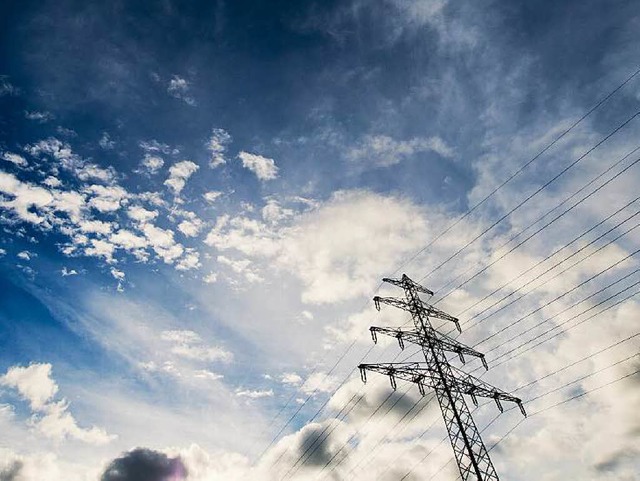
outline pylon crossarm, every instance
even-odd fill
[[[435,294],[430,290],[424,287],[410,279],[406,274],[403,274],[402,279],[384,278],[381,280],[384,282],[389,283],[401,288],[406,289],[413,289],[416,291],[431,295]]]
[[[450,365],[455,383],[455,385],[451,388],[459,392],[477,397],[481,397],[493,399],[496,403],[501,412],[503,410],[500,401],[506,401],[516,403],[523,414],[526,415],[521,399],[511,395],[480,379]]]
[[[428,304],[423,301],[420,301],[422,312],[425,316],[452,322],[454,323],[458,331],[461,332],[461,329],[458,318],[452,316],[447,313]]]
[[[437,341],[442,348],[450,352],[453,352],[459,355],[462,362],[465,363],[464,355],[480,358],[486,370],[488,368],[483,354],[445,335],[438,332],[429,326],[425,326],[425,332],[418,332],[414,330],[404,330],[400,328],[384,328],[375,326],[370,328],[373,340],[377,343],[377,338],[376,334],[380,333],[397,339],[401,348],[404,349],[404,341],[423,346],[427,345],[429,339],[433,339]]]
[[[358,367],[360,371],[363,382],[366,382],[366,371],[378,372],[389,377],[393,389],[396,390],[396,379],[400,379],[417,384],[420,392],[423,396],[425,393],[424,387],[436,388],[436,384],[433,383],[434,373],[427,368],[422,368],[420,363],[386,363],[384,364],[360,364]]]
[[[525,416],[526,415],[520,399],[505,392],[479,379],[451,366],[452,374],[447,376],[443,379],[441,374],[434,369],[422,363],[387,363],[383,364],[362,364],[358,366],[362,373],[366,371],[377,372],[389,376],[393,387],[396,379],[400,379],[418,384],[422,393],[424,385],[434,389],[442,389],[445,381],[449,390],[471,396],[475,405],[477,397],[493,399],[501,412],[503,409],[500,401],[506,401],[516,403]]]
[[[412,306],[407,301],[396,298],[390,297],[383,297],[377,296],[373,298],[376,309],[380,311],[380,304],[383,303],[404,310],[412,312]]]

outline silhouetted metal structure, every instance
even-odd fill
[[[419,293],[433,295],[432,291],[414,282],[404,274],[401,279],[384,278],[383,281],[402,288],[406,299],[374,297],[375,306],[379,311],[381,302],[408,311],[413,319],[414,329],[370,327],[372,337],[375,343],[379,334],[395,337],[403,350],[405,341],[421,346],[426,362],[414,362],[358,365],[362,379],[366,383],[366,371],[378,372],[389,376],[392,387],[396,390],[396,378],[417,384],[420,392],[423,396],[427,387],[433,389],[439,402],[450,440],[463,481],[473,480],[480,481],[499,479],[463,396],[468,394],[477,407],[477,397],[492,398],[502,413],[501,401],[515,402],[526,417],[521,400],[451,365],[445,356],[445,352],[457,353],[464,364],[466,355],[480,358],[486,370],[488,367],[483,354],[435,330],[428,319],[435,318],[453,322],[460,332],[459,320],[419,299]]]

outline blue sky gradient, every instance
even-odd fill
[[[221,479],[281,479],[295,460],[304,437],[317,427],[308,420],[330,398],[317,424],[328,423],[360,385],[348,374],[370,348],[367,326],[404,323],[391,312],[375,313],[369,301],[382,277],[400,268],[418,280],[640,110],[640,83],[636,77],[427,251],[412,256],[558,136],[638,69],[640,5],[630,1],[503,2],[401,1],[117,1],[25,1],[0,4],[0,392],[0,478],[15,481],[99,480],[110,460],[138,446],[181,458],[194,481]],[[494,453],[505,479],[632,479],[637,469],[637,415],[627,411],[639,399],[637,380],[600,393],[571,414],[549,411],[549,417],[533,417]],[[636,118],[424,283],[435,291],[470,268],[478,269],[501,253],[500,245],[637,146]],[[456,314],[636,196],[640,174],[633,169],[446,300],[440,307]],[[575,331],[486,376],[506,391],[635,332],[640,308],[633,298],[613,311],[608,325]],[[525,300],[461,339],[470,345],[638,248],[635,230],[555,282],[549,280]],[[333,453],[354,429],[362,433],[334,476],[354,480],[350,471],[389,425],[385,417],[376,429],[363,427],[363,420],[388,392],[384,383],[371,386],[364,411],[349,415],[325,448]],[[390,440],[370,471],[384,480],[401,479],[402,473],[384,471],[406,445],[416,448],[403,465],[412,466],[444,435],[442,425],[426,437],[417,436],[436,409],[426,409],[406,436]],[[595,425],[619,440],[611,446],[583,432],[578,419],[592,412]],[[435,450],[433,463],[419,464],[414,476],[432,476],[451,456],[448,445]],[[491,428],[494,441],[518,422],[509,412]],[[598,281],[600,287],[638,266],[633,258]],[[384,345],[371,352],[368,362],[392,358],[396,352]],[[266,453],[262,450],[299,406],[300,412]],[[637,340],[607,360],[612,362],[637,349]],[[458,473],[447,467],[433,479],[454,480]],[[294,474],[296,479],[313,479],[313,465]],[[494,412],[480,411],[479,424],[487,424]],[[567,371],[560,384],[579,377],[579,371]],[[601,361],[592,361],[584,372],[597,372]],[[344,361],[327,374],[351,342]],[[637,367],[637,357],[618,373]]]

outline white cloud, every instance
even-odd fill
[[[161,333],[161,340],[174,344],[170,350],[173,354],[186,359],[204,362],[223,362],[227,363],[233,361],[233,354],[229,351],[220,347],[214,346],[209,346],[204,343],[200,335],[193,331],[189,330],[168,330]]]
[[[43,409],[49,400],[53,398],[58,391],[58,386],[51,377],[52,368],[51,364],[39,363],[34,363],[26,367],[18,366],[11,367],[0,379],[0,384],[14,388],[18,391],[23,398],[29,402],[32,410],[38,411]]]
[[[246,397],[252,399],[256,399],[268,397],[273,397],[274,394],[272,389],[267,390],[239,390],[236,392],[236,396],[241,397]]]
[[[238,260],[234,260],[224,256],[218,256],[217,261],[221,264],[230,267],[232,271],[238,274],[242,274],[247,281],[251,283],[262,282],[263,278],[258,274],[256,270],[250,267],[251,261],[246,259]]]
[[[214,203],[222,194],[223,196],[223,192],[217,191],[210,191],[203,194],[203,198],[208,202],[210,203]]]
[[[179,153],[176,149],[172,149],[168,144],[162,143],[154,139],[146,141],[140,141],[138,144],[141,149],[147,153],[154,153],[175,154]]]
[[[72,150],[68,143],[64,143],[54,137],[50,137],[47,139],[41,140],[34,144],[25,146],[25,149],[29,154],[35,157],[40,157],[44,155],[48,155],[58,161],[63,168],[72,171],[81,166],[83,162],[81,158],[76,154]]]
[[[330,200],[312,210],[297,214],[285,226],[272,226],[249,218],[220,216],[204,242],[222,251],[234,250],[244,254],[245,258],[233,260],[224,254],[218,257],[219,262],[242,274],[248,269],[260,279],[260,266],[267,265],[290,272],[302,281],[304,303],[327,303],[348,300],[370,292],[380,273],[391,269],[407,255],[423,245],[429,231],[425,211],[409,201],[394,197],[387,197],[364,191],[337,192]]]
[[[115,146],[115,141],[112,140],[110,136],[107,132],[103,132],[101,137],[99,141],[99,146],[104,149],[106,150],[110,150],[114,148]]]
[[[178,224],[178,230],[188,237],[194,237],[198,235],[203,226],[203,222],[197,218],[193,218],[186,220],[184,220]]]
[[[27,163],[26,159],[22,156],[21,155],[10,152],[4,152],[2,155],[2,159],[6,161],[10,162],[18,166],[19,166],[23,167],[27,165]]]
[[[182,343],[196,343],[202,340],[200,335],[194,331],[190,330],[166,330],[161,333],[161,339],[165,341],[171,342]]]
[[[48,176],[43,182],[43,184],[51,188],[59,187],[63,184],[62,183],[59,179],[53,176]]]
[[[183,257],[178,260],[176,264],[176,269],[182,271],[197,269],[201,267],[200,257],[198,252],[191,248],[187,248]]]
[[[178,195],[183,189],[187,181],[199,168],[199,166],[193,162],[186,160],[172,165],[169,170],[169,178],[163,183],[172,189],[175,195]]]
[[[207,283],[208,284],[214,283],[217,281],[218,277],[217,273],[213,272],[211,272],[202,278],[203,282]]]
[[[164,165],[164,160],[157,155],[154,155],[146,153],[141,163],[141,165],[144,171],[153,174],[157,173]]]
[[[113,267],[111,267],[110,270],[110,272],[112,276],[115,279],[119,281],[123,281],[125,278],[125,273]]]
[[[17,257],[21,259],[26,261],[30,261],[31,259],[32,254],[30,252],[26,251],[22,251],[17,254]]]
[[[75,171],[76,175],[80,180],[85,181],[94,180],[101,181],[105,183],[111,183],[115,178],[115,170],[111,167],[105,169],[95,164],[90,163],[77,168]]]
[[[41,123],[45,123],[53,119],[54,117],[50,112],[42,111],[25,111],[25,118],[29,120],[35,121]]]
[[[247,152],[241,151],[238,156],[242,162],[243,166],[251,171],[262,181],[271,180],[277,178],[278,170],[274,160],[257,154],[252,154]]]
[[[317,373],[311,374],[305,381],[299,389],[306,394],[310,394],[320,392],[332,392],[338,387],[338,380],[333,376],[318,371]]]
[[[7,96],[16,96],[20,94],[20,89],[13,85],[8,79],[6,75],[0,75],[0,97]]]
[[[107,444],[118,436],[108,434],[105,429],[94,426],[87,429],[79,427],[76,420],[68,410],[69,405],[65,400],[47,405],[43,415],[39,416],[34,424],[37,430],[47,437],[56,440],[63,440],[67,438],[75,439],[88,444],[97,445]]]
[[[221,374],[210,371],[208,370],[202,369],[200,370],[196,370],[194,373],[194,377],[207,380],[214,381],[224,378],[225,377]]]
[[[39,210],[51,204],[54,198],[49,191],[41,187],[19,181],[14,175],[3,172],[0,172],[0,192],[13,197],[13,200],[0,200],[0,206],[6,208],[13,210],[16,215],[21,219],[27,222],[35,224],[40,224],[46,219]]]
[[[172,96],[183,101],[187,104],[191,106],[195,106],[196,102],[194,98],[189,94],[190,86],[189,82],[185,79],[175,74],[170,80],[167,88],[167,92]]]
[[[225,155],[228,145],[232,140],[231,135],[223,129],[218,128],[214,128],[210,137],[206,145],[207,149],[211,154],[210,167],[215,168],[226,163]]]
[[[295,373],[284,373],[280,378],[281,382],[284,384],[299,385],[302,381],[302,377]]]
[[[128,216],[132,219],[138,222],[144,223],[149,222],[154,219],[158,216],[158,210],[148,210],[140,206],[131,206],[127,211]]]
[[[130,231],[125,229],[121,229],[109,236],[109,242],[110,242],[126,250],[131,250],[142,249],[146,248],[149,244],[146,239],[142,237],[137,235]]]
[[[280,222],[293,216],[295,212],[291,209],[283,208],[277,200],[273,199],[268,199],[266,204],[262,210],[262,216],[265,221],[271,224],[276,224]]]
[[[369,135],[364,137],[358,146],[351,149],[346,154],[348,159],[381,167],[386,167],[400,163],[404,159],[410,157],[418,153],[429,152],[434,152],[443,157],[449,158],[453,156],[453,149],[446,144],[440,137],[419,138],[415,138],[408,140],[396,140],[391,137],[384,135]]]
[[[63,277],[71,276],[75,275],[78,275],[78,272],[74,269],[68,269],[67,267],[63,267],[61,271],[62,278]]]
[[[113,229],[113,224],[109,222],[106,222],[98,220],[83,220],[78,223],[79,229],[84,233],[92,233],[96,234],[107,235],[111,233]]]
[[[89,244],[91,244],[84,249],[84,254],[88,256],[100,257],[104,259],[107,263],[111,263],[115,262],[113,255],[115,251],[115,245],[107,241],[99,239],[90,239]]]
[[[233,358],[232,353],[222,348],[196,344],[180,344],[172,347],[171,352],[176,355],[187,359],[200,361],[203,362],[230,362]]]
[[[104,213],[109,212],[113,212],[119,210],[122,205],[128,201],[129,196],[128,192],[121,187],[115,186],[91,185],[85,189],[85,192],[92,195],[89,201],[89,205],[99,211]]]
[[[163,229],[149,223],[146,223],[141,225],[140,229],[145,235],[151,246],[158,255],[168,264],[172,263],[184,253],[184,247],[174,241],[174,234],[172,231]]]

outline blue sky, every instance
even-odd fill
[[[364,402],[340,422],[334,419],[350,396],[363,389],[356,375],[341,383],[371,346],[367,326],[404,323],[390,308],[377,314],[369,301],[383,276],[405,273],[436,291],[459,276],[461,280],[500,256],[511,238],[637,147],[640,80],[635,77],[450,232],[422,251],[442,231],[560,135],[638,68],[640,7],[632,1],[509,2],[461,3],[446,0],[299,2],[86,2],[66,1],[6,2],[0,6],[0,393],[0,479],[101,480],[110,461],[133,448],[147,448],[184,463],[190,480],[281,479],[298,458],[305,439],[324,426],[338,426],[323,448],[333,454],[357,431],[333,477],[348,480],[376,442],[383,441],[378,459],[366,461],[379,480],[401,479],[403,472],[385,469],[390,465],[415,466],[413,476],[455,480],[450,451],[441,425],[419,437],[438,409],[430,405],[402,435],[388,434],[404,403],[371,426],[364,421],[388,393],[384,378],[366,385]],[[495,449],[494,462],[507,479],[632,479],[637,469],[637,378],[600,390],[571,406],[531,417]],[[632,200],[640,180],[631,155],[598,181],[630,167],[561,219],[443,300],[439,307],[468,319],[490,304],[487,295]],[[598,317],[487,374],[487,379],[508,391],[637,332],[638,303],[632,297]],[[460,337],[471,345],[636,251],[640,237],[632,230],[556,278],[545,277],[526,298]],[[594,375],[533,405],[533,411],[637,370],[637,359],[608,368],[638,349],[637,337],[523,392],[525,401],[588,373]],[[528,320],[542,320],[629,273],[621,287],[636,282],[637,261],[633,256]],[[578,158],[577,163],[433,275],[428,273]],[[511,411],[490,427],[486,437],[494,443],[520,420]],[[396,347],[384,344],[367,356],[367,363],[393,359]],[[296,479],[316,479],[318,466],[311,463],[293,474]],[[620,223],[633,204],[595,230],[592,237]],[[514,341],[507,335],[482,347],[506,350]],[[263,449],[301,405],[299,413],[265,453]],[[479,425],[485,426],[495,414],[487,408],[476,413]],[[621,124],[621,129],[586,156],[582,156]],[[329,405],[312,424],[309,420],[328,398]],[[567,255],[593,239],[586,237],[568,248]],[[509,332],[529,336],[526,322]],[[580,421],[586,415],[594,417],[590,428]],[[578,252],[576,261],[599,245]],[[344,360],[329,372],[351,343]],[[418,463],[433,448],[431,461]]]

